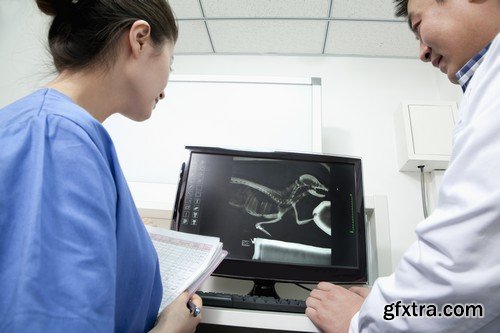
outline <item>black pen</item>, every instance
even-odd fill
[[[201,309],[194,304],[190,298],[187,303],[187,307],[188,307],[193,316],[193,317],[197,317],[201,312]]]

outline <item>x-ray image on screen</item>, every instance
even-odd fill
[[[339,163],[327,163],[301,160],[279,159],[194,153],[191,157],[181,212],[179,230],[219,237],[229,252],[228,259],[319,266],[357,266],[356,237],[353,196],[354,188],[352,181],[353,169],[352,165]]]
[[[232,207],[232,213],[235,218],[245,221],[244,223],[249,242],[242,238],[242,246],[251,242],[253,250],[252,259],[265,261],[299,263],[304,264],[331,264],[331,221],[322,220],[329,214],[319,214],[319,207],[330,207],[324,203],[329,191],[330,171],[327,165],[304,162],[246,158],[234,158],[232,172],[230,179],[230,187],[228,204]],[[317,247],[321,243],[325,247]]]

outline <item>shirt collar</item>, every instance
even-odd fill
[[[491,44],[491,42],[485,47],[464,65],[455,75],[464,93],[466,89],[476,70],[482,62],[484,58],[484,56],[488,50]]]

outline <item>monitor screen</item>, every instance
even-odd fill
[[[361,165],[360,159],[327,155],[278,152],[253,152],[201,147],[187,147],[191,155],[182,172],[173,219],[173,228],[185,232],[219,237],[229,253],[213,275],[262,281],[315,283],[321,281],[349,284],[367,283],[365,227]]]

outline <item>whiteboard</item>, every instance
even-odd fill
[[[250,150],[321,152],[321,81],[317,78],[234,77],[222,76],[176,76],[172,75],[165,92],[165,98],[158,103],[150,119],[143,122],[135,122],[117,114],[108,118],[104,123],[114,142],[122,169],[128,182],[134,182],[164,184],[177,184],[181,165],[188,157],[185,145],[231,148]]]

